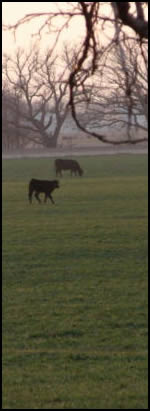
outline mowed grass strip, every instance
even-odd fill
[[[81,157],[77,159],[85,171],[84,177],[72,177],[66,172],[60,182],[60,189],[54,191],[53,196],[56,203],[39,204],[34,198],[32,206],[28,202],[28,183],[31,177],[51,179],[55,179],[53,159],[3,160],[3,409],[147,409],[147,260],[147,156],[121,155],[123,156]]]

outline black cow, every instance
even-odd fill
[[[48,201],[47,200],[48,197],[54,205],[54,201],[52,197],[51,193],[54,189],[59,188],[59,181],[57,180],[50,181],[46,180],[31,179],[30,183],[29,184],[29,200],[31,204],[32,202],[32,196],[33,192],[35,192],[35,196],[39,203],[41,203],[39,196],[40,193],[44,193],[45,195],[45,197],[44,202]]]
[[[76,160],[66,159],[56,159],[55,162],[56,177],[58,175],[62,176],[62,170],[70,170],[71,172],[71,176],[74,172],[75,176],[77,174],[81,176],[82,176],[83,172],[79,164]]]

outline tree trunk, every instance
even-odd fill
[[[56,148],[57,146],[57,140],[58,136],[49,136],[45,133],[44,133],[42,141],[44,147],[51,148]]]

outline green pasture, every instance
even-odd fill
[[[2,229],[3,237],[3,409],[148,409],[147,400],[148,393],[147,376],[147,244],[147,155],[116,155],[111,156],[81,157],[76,158],[85,171],[84,177],[71,177],[67,171],[63,178],[59,178],[60,188],[53,192],[54,206],[50,201],[39,205],[35,198],[30,206],[28,199],[28,185],[30,178],[55,179],[54,158],[31,158],[3,160],[3,225]]]

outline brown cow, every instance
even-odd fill
[[[58,175],[62,176],[62,170],[70,170],[71,172],[71,176],[74,172],[75,176],[77,174],[81,176],[83,175],[83,171],[79,164],[76,160],[66,159],[56,159],[55,162],[56,177]]]

